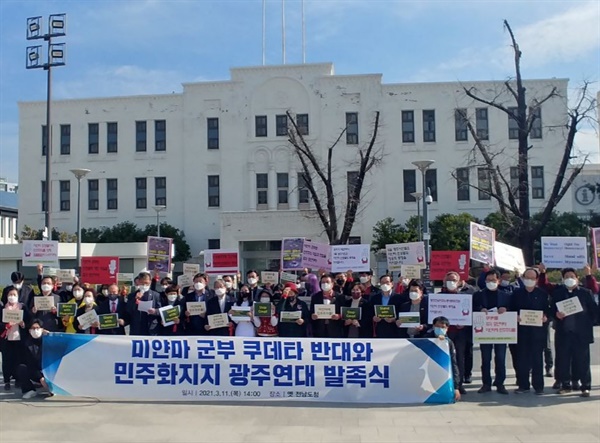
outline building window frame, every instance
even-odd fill
[[[106,179],[107,193],[107,210],[118,210],[118,179],[114,178],[109,178],[111,179]]]
[[[136,133],[136,152],[147,152],[147,121],[135,121]]]
[[[288,134],[288,117],[285,113],[280,115],[276,115],[276,136],[287,136]]]
[[[457,168],[456,171],[457,197],[457,201],[470,201],[470,168]]]
[[[220,175],[208,175],[208,207],[215,208],[220,207]]]
[[[456,108],[455,111],[455,141],[459,142],[468,141],[467,108]]]
[[[166,143],[167,141],[167,131],[166,120],[162,119],[162,120],[154,120],[155,138],[155,152],[165,152],[167,149]]]
[[[107,153],[118,153],[118,122],[107,122],[106,127],[107,125]]]
[[[478,200],[483,201],[487,201],[491,200],[491,195],[484,190],[487,189],[491,192],[491,175],[489,169],[485,167],[481,167],[477,169],[478,177]]]
[[[267,137],[268,135],[268,119],[266,115],[256,115],[255,118],[255,137]]]
[[[211,150],[215,149],[219,149],[219,117],[208,117],[207,120],[207,149]]]
[[[279,209],[289,209],[289,173],[277,173],[278,208]]]
[[[303,136],[308,136],[309,134],[309,114],[297,114],[296,117],[296,123],[298,131],[299,134]]]
[[[346,112],[345,116],[346,120],[346,144],[351,145],[355,145],[359,144],[359,135],[358,116],[358,112]]]
[[[422,110],[423,124],[423,142],[436,142],[435,114],[435,110]]]
[[[70,211],[71,190],[70,188],[71,180],[59,180],[60,202],[60,212],[66,212]]]
[[[147,209],[147,177],[135,177],[136,189],[136,209]]]
[[[60,155],[70,155],[71,139],[71,124],[60,124],[60,138],[61,136],[60,145]]]
[[[476,122],[476,131],[477,137],[481,140],[489,140],[489,117],[488,108],[475,108]]]
[[[256,195],[257,209],[268,209],[268,190],[269,182],[267,173],[256,173]]]
[[[99,211],[99,179],[88,179],[88,211]]]
[[[155,177],[155,205],[160,206],[167,206],[167,177]]]
[[[403,110],[401,114],[402,122],[402,143],[415,143],[415,129],[414,114],[414,110]]]
[[[99,123],[88,123],[88,154],[99,154]]]
[[[531,181],[532,195],[532,199],[545,199],[545,189],[544,170],[544,166],[531,166]]]

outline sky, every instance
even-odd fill
[[[38,0],[0,0],[0,176],[18,182],[18,102],[46,100],[46,75],[42,69],[25,70],[26,33],[26,18],[41,15],[46,21],[49,14],[67,13],[67,37],[55,40],[67,43],[67,66],[53,69],[53,99],[107,97],[182,92],[181,83],[229,79],[230,67],[262,65],[262,0],[78,0],[68,1]],[[577,89],[585,81],[592,82],[591,89],[595,97],[599,89],[600,71],[600,0],[582,1],[507,0],[495,1],[305,0],[306,63],[333,62],[336,74],[382,73],[384,83],[475,80],[504,80],[514,75],[509,36],[502,25],[505,18],[510,23],[522,51],[522,73],[524,78],[570,78],[570,101],[574,102]],[[266,65],[282,64],[282,0],[266,1]],[[302,63],[301,0],[285,0],[286,63]],[[597,125],[586,125],[576,139],[576,150],[590,154],[591,162],[600,163]]]

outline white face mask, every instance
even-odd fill
[[[248,277],[247,282],[251,285],[253,285],[257,284],[258,280],[257,278],[251,278],[253,277],[249,278]]]
[[[408,286],[410,282],[410,279],[406,278],[404,278],[403,280],[402,278],[402,283],[404,286]]]
[[[361,276],[360,278],[360,282],[363,284],[367,283],[370,280],[369,277],[365,276]]]
[[[30,335],[35,339],[39,339],[42,335],[43,331],[41,328],[38,328],[34,329],[30,329]]]
[[[68,291],[72,291],[73,287],[73,285],[66,285],[65,288]]]
[[[75,290],[73,293],[74,296],[76,300],[81,300],[83,297],[83,290]]]
[[[41,285],[41,290],[44,292],[50,292],[54,286],[46,284],[45,285]]]
[[[331,291],[332,287],[332,284],[328,283],[322,283],[321,286],[322,291],[327,292]]]
[[[215,289],[215,294],[218,296],[222,296],[226,293],[226,289],[224,288],[219,288]]]
[[[165,292],[168,287],[168,285],[162,285],[163,292],[164,290]]]
[[[498,283],[496,282],[486,282],[486,285],[487,289],[493,291],[497,289],[498,287]]]
[[[535,286],[536,284],[536,280],[526,279],[524,279],[522,280],[525,287],[530,288]]]
[[[10,304],[14,304],[18,302],[18,297],[15,295],[10,295],[12,296],[8,296],[8,301]]]
[[[451,291],[453,291],[457,289],[458,285],[458,283],[454,281],[446,281],[445,284],[446,288]]]
[[[266,297],[262,297],[261,299],[260,297],[260,302],[263,303],[270,303],[270,298]]]
[[[577,279],[571,278],[566,278],[565,280],[564,278],[564,283],[567,288],[572,288],[576,286],[577,284]]]
[[[22,283],[15,283],[13,286],[18,290],[20,290],[22,287]]]
[[[233,285],[233,283],[229,281],[225,281],[224,283],[226,288],[229,289],[231,289]]]
[[[205,288],[205,284],[201,282],[198,282],[194,283],[194,288],[199,291],[203,290]]]
[[[151,288],[147,285],[141,285],[138,287],[139,291],[144,292],[144,293],[148,291]]]
[[[414,301],[418,300],[420,297],[420,293],[415,291],[411,291],[409,294],[410,299]]]
[[[102,290],[102,294],[105,296],[109,295],[108,294],[108,290],[107,289],[103,289],[105,290]]]
[[[94,298],[89,296],[84,298],[84,301],[86,305],[92,305],[94,302]]]
[[[382,291],[387,293],[387,292],[391,291],[392,287],[391,284],[382,284],[380,287]]]
[[[509,281],[505,280],[501,280],[500,285],[500,286],[504,287],[508,287],[510,283]]]
[[[168,301],[171,303],[175,302],[178,298],[178,294],[168,294],[167,297]]]

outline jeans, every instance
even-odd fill
[[[481,344],[480,347],[482,359],[482,364],[481,368],[482,374],[482,381],[484,385],[490,386],[492,385],[491,374],[491,367],[492,351],[494,351],[494,361],[495,379],[493,383],[494,386],[503,386],[506,378],[506,356],[507,344]]]

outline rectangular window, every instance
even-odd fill
[[[60,151],[61,155],[70,155],[71,133],[71,126],[69,123],[64,125],[60,125],[61,139]]]
[[[147,152],[147,125],[146,121],[136,121],[136,152]]]
[[[45,181],[41,181],[41,200],[42,212],[46,212],[47,209],[46,204],[46,183]]]
[[[289,183],[288,173],[277,173],[278,200],[278,205],[288,206]]]
[[[255,136],[258,137],[267,137],[267,116],[255,116]]]
[[[358,113],[353,112],[346,113],[346,144],[358,144],[358,135],[359,137],[358,128]]]
[[[88,179],[88,210],[99,210],[99,179]]]
[[[304,172],[298,172],[298,189],[299,205],[308,205],[310,196],[308,187],[306,182],[306,178]]]
[[[210,250],[217,249],[221,249],[220,246],[220,239],[208,239],[208,249]]]
[[[114,210],[118,209],[118,179],[107,179],[107,209]]]
[[[107,122],[107,153],[118,153],[118,122]]]
[[[307,114],[297,114],[296,118],[296,122],[298,129],[299,134],[305,136],[309,135],[309,115]]]
[[[287,136],[288,134],[288,128],[287,115],[276,115],[276,136]]]
[[[410,194],[417,192],[416,191],[416,172],[413,168],[409,170],[403,170],[403,184],[404,202],[414,202],[416,201],[415,197]]]
[[[512,191],[515,196],[518,196],[519,188],[519,182],[520,184],[519,178],[518,167],[510,167],[509,171],[510,175],[510,186]]]
[[[519,125],[517,120],[510,115],[508,117],[508,131],[509,139],[518,139],[519,133]],[[508,110],[510,112],[514,115],[517,116],[518,111],[518,107],[509,107]]]
[[[541,107],[537,106],[530,111],[533,115],[534,120],[533,120],[530,133],[530,138],[537,139],[542,139],[542,122]]]
[[[268,174],[264,173],[256,173],[257,202],[258,208],[265,208],[268,204]]]
[[[468,141],[467,116],[467,109],[455,109],[455,141]]]
[[[491,184],[490,173],[487,168],[478,168],[478,200],[490,200],[491,198],[489,192],[491,192]]]
[[[220,207],[220,179],[219,175],[208,175],[208,207]]]
[[[155,205],[159,206],[167,206],[167,192],[166,177],[155,177]]]
[[[470,173],[469,168],[456,168],[457,193],[457,201],[470,201]]]
[[[166,120],[155,120],[155,151],[166,151]]]
[[[70,180],[62,180],[59,182],[60,188],[60,211],[70,211]]]
[[[415,141],[414,115],[414,111],[410,110],[406,111],[402,111],[402,139],[403,143],[414,143]]]
[[[347,196],[348,200],[352,196],[358,179],[359,173],[358,171],[347,171]]]
[[[136,185],[136,209],[147,209],[147,179],[144,177],[135,179]]]
[[[531,181],[532,191],[532,199],[544,199],[545,192],[544,177],[544,166],[532,166],[531,169],[532,183]]]
[[[88,154],[99,154],[99,123],[88,123]]]
[[[425,173],[426,189],[427,187],[432,197],[433,201],[438,201],[437,178],[437,169],[427,169]]]
[[[207,149],[219,149],[219,118],[207,118]]]
[[[435,123],[435,110],[423,110],[423,142],[436,142]]]
[[[42,156],[45,156],[47,151],[47,127],[46,125],[42,125]]]
[[[488,112],[488,108],[476,108],[475,113],[476,111],[476,131],[477,135],[480,140],[489,140],[489,129]]]

